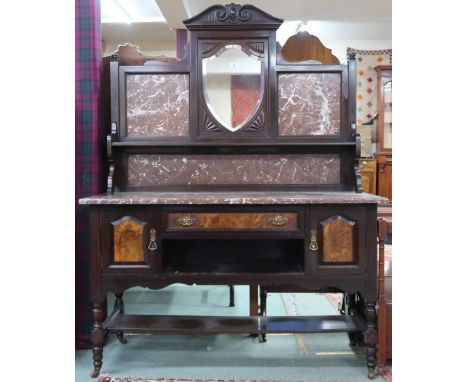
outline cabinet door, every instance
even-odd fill
[[[311,258],[310,264],[312,274],[325,274],[329,275],[338,274],[360,274],[365,272],[365,234],[366,220],[365,207],[357,206],[348,206],[344,205],[343,207],[335,206],[312,206],[310,209],[310,226],[308,251]]]
[[[105,273],[149,273],[160,270],[160,257],[159,250],[160,218],[158,213],[153,210],[146,210],[139,208],[130,209],[125,207],[121,208],[104,209],[101,213],[102,248],[103,268]]]

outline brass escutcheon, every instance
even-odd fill
[[[312,251],[317,251],[318,249],[317,232],[315,229],[312,229],[310,235],[311,233],[311,239],[309,249]]]
[[[178,224],[182,225],[183,226],[189,226],[193,225],[196,219],[190,215],[185,215],[177,219]]]
[[[157,249],[156,236],[156,231],[155,229],[151,229],[150,232],[150,240],[148,245],[148,249],[153,251]]]
[[[277,215],[275,216],[270,218],[269,221],[272,224],[276,226],[281,226],[287,223],[288,222],[288,218],[281,215]]]

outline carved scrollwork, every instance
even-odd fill
[[[108,165],[109,167],[107,179],[107,192],[108,194],[112,194],[114,191],[114,183],[113,181],[114,177],[115,165],[113,159],[108,159]]]
[[[262,110],[255,120],[246,130],[246,131],[251,132],[258,132],[263,130],[264,128],[264,114],[263,110]]]
[[[204,130],[211,132],[219,131],[221,130],[218,125],[215,124],[208,114],[205,113],[204,124]]]
[[[236,24],[247,23],[263,25],[268,29],[277,29],[284,20],[275,17],[267,13],[252,5],[241,5],[232,3],[225,5],[214,5],[197,15],[189,19],[184,20],[184,23],[189,30],[210,28],[214,24],[218,24],[218,27],[235,26]]]
[[[254,52],[263,55],[264,53],[264,43],[262,42],[253,42],[247,44],[247,47]]]
[[[360,170],[359,165],[357,162],[354,166],[355,178],[355,191],[358,193],[362,193],[363,191],[362,186],[362,182]]]
[[[201,51],[203,55],[207,55],[211,52],[218,47],[219,44],[213,43],[203,43],[202,46]]]
[[[252,16],[252,12],[247,11],[242,5],[232,3],[220,8],[214,12],[216,19],[215,21],[220,21],[233,23],[244,22],[251,20]]]

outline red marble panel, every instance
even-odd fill
[[[130,154],[128,158],[128,184],[132,186],[175,185],[209,185],[266,184],[340,184],[340,158],[338,154],[293,154],[241,155],[168,155]]]
[[[339,73],[290,73],[288,74],[279,74],[278,79],[278,127],[280,136],[337,135],[340,133],[340,110],[341,78]]]
[[[135,75],[127,75],[126,79],[127,89],[126,88],[127,100],[127,137],[156,137],[189,136],[189,76],[186,74],[137,74]]]

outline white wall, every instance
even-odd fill
[[[331,49],[333,54],[339,59],[341,63],[346,63],[347,59],[346,49],[349,47],[362,50],[377,50],[392,49],[392,40],[321,40],[324,45],[328,48]]]
[[[176,57],[176,46],[175,41],[158,41],[154,42],[144,41],[122,41],[118,42],[110,41],[103,41],[102,53],[104,57],[112,54],[117,50],[119,45],[123,45],[128,42],[139,47],[141,52],[146,55],[151,56],[155,56],[164,55],[168,57]]]

